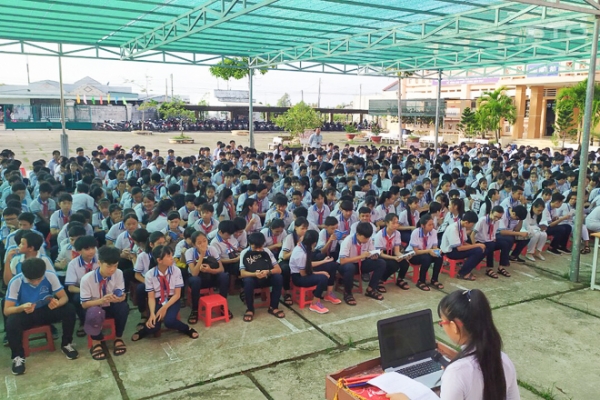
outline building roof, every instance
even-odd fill
[[[64,97],[68,99],[74,99],[78,96],[97,97],[103,96],[105,99],[109,93],[113,96],[123,97],[127,100],[138,100],[138,94],[132,92],[132,87],[120,86],[111,86],[108,84],[104,85],[90,77],[87,76],[73,83],[63,83]],[[40,81],[32,82],[28,85],[4,85],[0,86],[0,98],[18,98],[53,99],[60,98],[60,86],[59,82],[51,80],[44,80]]]

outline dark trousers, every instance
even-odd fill
[[[432,273],[431,280],[435,282],[439,280],[439,275],[443,262],[442,257],[434,257],[429,254],[422,254],[411,257],[411,264],[420,264],[419,281],[425,283],[427,277],[427,273],[432,263],[434,265]]]
[[[485,257],[486,259],[486,266],[491,269],[494,268],[494,253],[496,250],[500,250],[500,266],[509,266],[509,253],[511,249],[511,246],[509,242],[504,240],[497,240],[496,241],[483,243],[486,247]]]
[[[270,308],[277,309],[278,307],[283,285],[283,276],[280,274],[275,274],[266,278],[260,279],[253,277],[242,278],[243,285],[245,296],[246,306],[248,310],[254,312],[254,290],[258,288],[271,287],[270,302]]]
[[[168,309],[165,315],[164,320],[156,321],[154,328],[148,328],[145,324],[139,335],[142,337],[158,332],[161,328],[163,322],[166,328],[170,329],[174,329],[184,333],[188,331],[189,326],[176,318],[180,310],[180,302],[178,301],[171,305]],[[160,297],[156,301],[156,306],[155,313],[159,311],[162,307],[162,304],[160,302]]]
[[[323,293],[326,292],[328,284],[328,279],[325,275],[312,273],[314,274],[303,276],[298,273],[292,273],[291,276],[292,281],[296,287],[309,287],[316,286],[315,291],[314,289],[313,294],[316,298],[323,299]]]
[[[384,260],[379,258],[373,259],[368,258],[361,262],[360,271],[358,263],[347,263],[340,266],[340,273],[343,277],[344,289],[346,294],[351,294],[354,284],[354,276],[357,272],[362,273],[372,273],[368,286],[374,290],[377,290],[380,280],[381,282],[382,277],[386,270],[386,265]]]
[[[336,275],[339,268],[339,264],[337,262],[333,261],[323,264],[322,264],[316,267],[313,267],[313,271],[324,271],[328,273],[329,274],[329,278],[327,280],[327,286],[333,286],[335,283]],[[323,259],[324,257],[320,258]]]
[[[401,230],[400,233],[402,243],[408,243],[410,242],[411,234],[412,231],[408,230]]]
[[[96,239],[98,243],[98,248],[102,247],[102,246],[106,245],[106,232],[104,231],[96,231],[98,232],[94,232],[94,236]]]
[[[509,266],[509,251],[511,256],[516,257],[520,255],[522,251],[529,243],[529,239],[525,240],[516,240],[514,236],[507,236],[499,234],[496,237],[496,242],[501,241],[505,242],[504,246],[508,245],[508,250],[504,252],[504,258],[501,250],[500,265],[503,266]],[[512,248],[514,244],[514,250],[510,251]]]
[[[118,264],[118,269],[119,269],[123,272],[123,276],[125,287],[125,288],[129,288],[129,286],[130,282],[134,281],[135,277],[135,274],[133,268],[133,264],[131,260],[123,259],[125,258],[120,258]]]
[[[142,314],[147,310],[147,298],[148,294],[146,291],[145,284],[140,282],[136,280],[137,285],[136,283],[135,289],[137,304],[139,312]]]
[[[291,272],[289,264],[289,260],[284,260],[279,263],[280,267],[282,271],[283,283],[283,290],[288,291],[290,290],[290,278]]]
[[[75,308],[76,313],[81,325],[85,324],[85,320],[86,310],[82,307],[80,299],[80,293],[74,293],[66,292],[68,293],[69,301]]]
[[[62,333],[63,331],[61,346],[64,346],[72,342],[76,318],[76,314],[74,306],[70,303],[66,303],[64,306],[51,310],[46,306],[40,308],[36,308],[33,313],[27,314],[24,312],[8,316],[7,320],[7,324],[5,329],[11,350],[11,358],[20,357],[24,358],[24,352],[22,340],[23,331],[39,326],[60,322],[62,323]]]
[[[550,245],[553,249],[560,248],[566,248],[569,238],[571,234],[572,228],[570,225],[558,225],[547,228],[546,232],[549,236],[553,236]]]
[[[458,272],[459,275],[464,276],[468,274],[484,259],[485,253],[481,248],[475,248],[468,250],[464,251],[460,251],[455,248],[454,247],[450,253],[445,253],[445,256],[453,260],[464,260],[461,268]]]
[[[382,276],[381,281],[387,281],[392,274],[398,272],[398,276],[397,280],[403,280],[409,267],[408,261],[404,260],[399,261],[387,259],[384,259],[386,266],[385,272]]]
[[[227,298],[229,286],[229,274],[225,272],[217,274],[201,273],[197,276],[190,276],[188,280],[192,295],[191,301],[192,303],[192,310],[197,312],[201,289],[219,287],[219,293],[222,297]]]
[[[103,308],[105,311],[105,318],[113,318],[115,322],[115,334],[117,338],[122,337],[126,324],[128,317],[129,311],[129,307],[126,301],[115,303],[110,303],[109,306]],[[100,341],[104,339],[104,335],[101,331],[100,334],[96,336],[91,336],[92,339]]]

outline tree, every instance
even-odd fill
[[[284,93],[284,94],[281,98],[277,100],[276,106],[279,107],[291,107],[292,105],[291,99],[288,93]]]
[[[184,108],[185,104],[182,100],[176,98],[170,102],[166,102],[161,104],[158,110],[161,118],[166,119],[174,118],[187,119],[195,122],[195,115],[193,111]]]
[[[204,120],[208,119],[208,111],[200,111],[199,114],[199,118],[200,120]],[[203,99],[198,102],[199,107],[200,106],[209,106],[209,104],[207,100],[205,99]]]
[[[469,108],[471,107],[466,107],[463,111],[460,122],[457,126],[457,129],[462,132],[465,137],[470,138],[474,137],[476,135],[479,126],[478,115]]]
[[[287,131],[289,131],[292,136],[296,137],[303,133],[305,129],[313,129],[321,126],[322,122],[318,113],[304,102],[300,102],[292,107],[283,114],[275,118],[275,123]]]
[[[482,97],[478,99],[477,104],[481,115],[482,127],[485,130],[495,131],[496,141],[498,144],[500,141],[501,121],[505,120],[511,124],[514,124],[516,120],[516,108],[513,103],[512,98],[506,95],[505,92],[507,88],[503,86],[491,92],[485,92]]]
[[[557,145],[559,139],[562,139],[562,147],[564,147],[565,141],[567,137],[571,138],[577,136],[577,129],[574,125],[574,112],[573,108],[569,107],[562,103],[561,106],[557,107],[557,113],[556,120],[554,126],[555,131],[553,141]]]
[[[231,79],[239,80],[248,76],[250,70],[248,64],[248,58],[244,57],[240,58],[227,58],[213,66],[209,68],[211,75],[227,81]],[[255,69],[262,75],[266,74],[269,70],[267,68]]]
[[[578,109],[579,111],[577,118],[577,132],[578,138],[577,140],[580,144],[583,128],[583,116],[585,108],[586,95],[587,91],[587,78],[574,86],[560,89],[557,96],[557,108],[567,108],[571,110]],[[592,101],[592,108],[591,125],[592,129],[600,123],[600,84],[596,83],[595,85],[594,98]]]
[[[145,131],[145,111],[149,109],[156,109],[158,105],[158,102],[154,100],[145,100],[143,103],[138,106],[138,110],[143,112],[142,113],[142,124],[141,129]]]

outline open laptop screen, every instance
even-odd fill
[[[401,366],[431,356],[431,351],[435,350],[436,346],[431,310],[424,310],[413,313],[378,321],[378,333],[382,367],[384,370],[388,368]]]

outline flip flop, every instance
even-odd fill
[[[101,361],[106,359],[106,354],[103,349],[101,344],[96,344],[90,349],[90,353],[93,359],[97,361]]]
[[[126,353],[127,349],[126,345],[122,339],[116,339],[115,341],[114,339],[114,344],[113,355],[118,356],[120,356]]]

